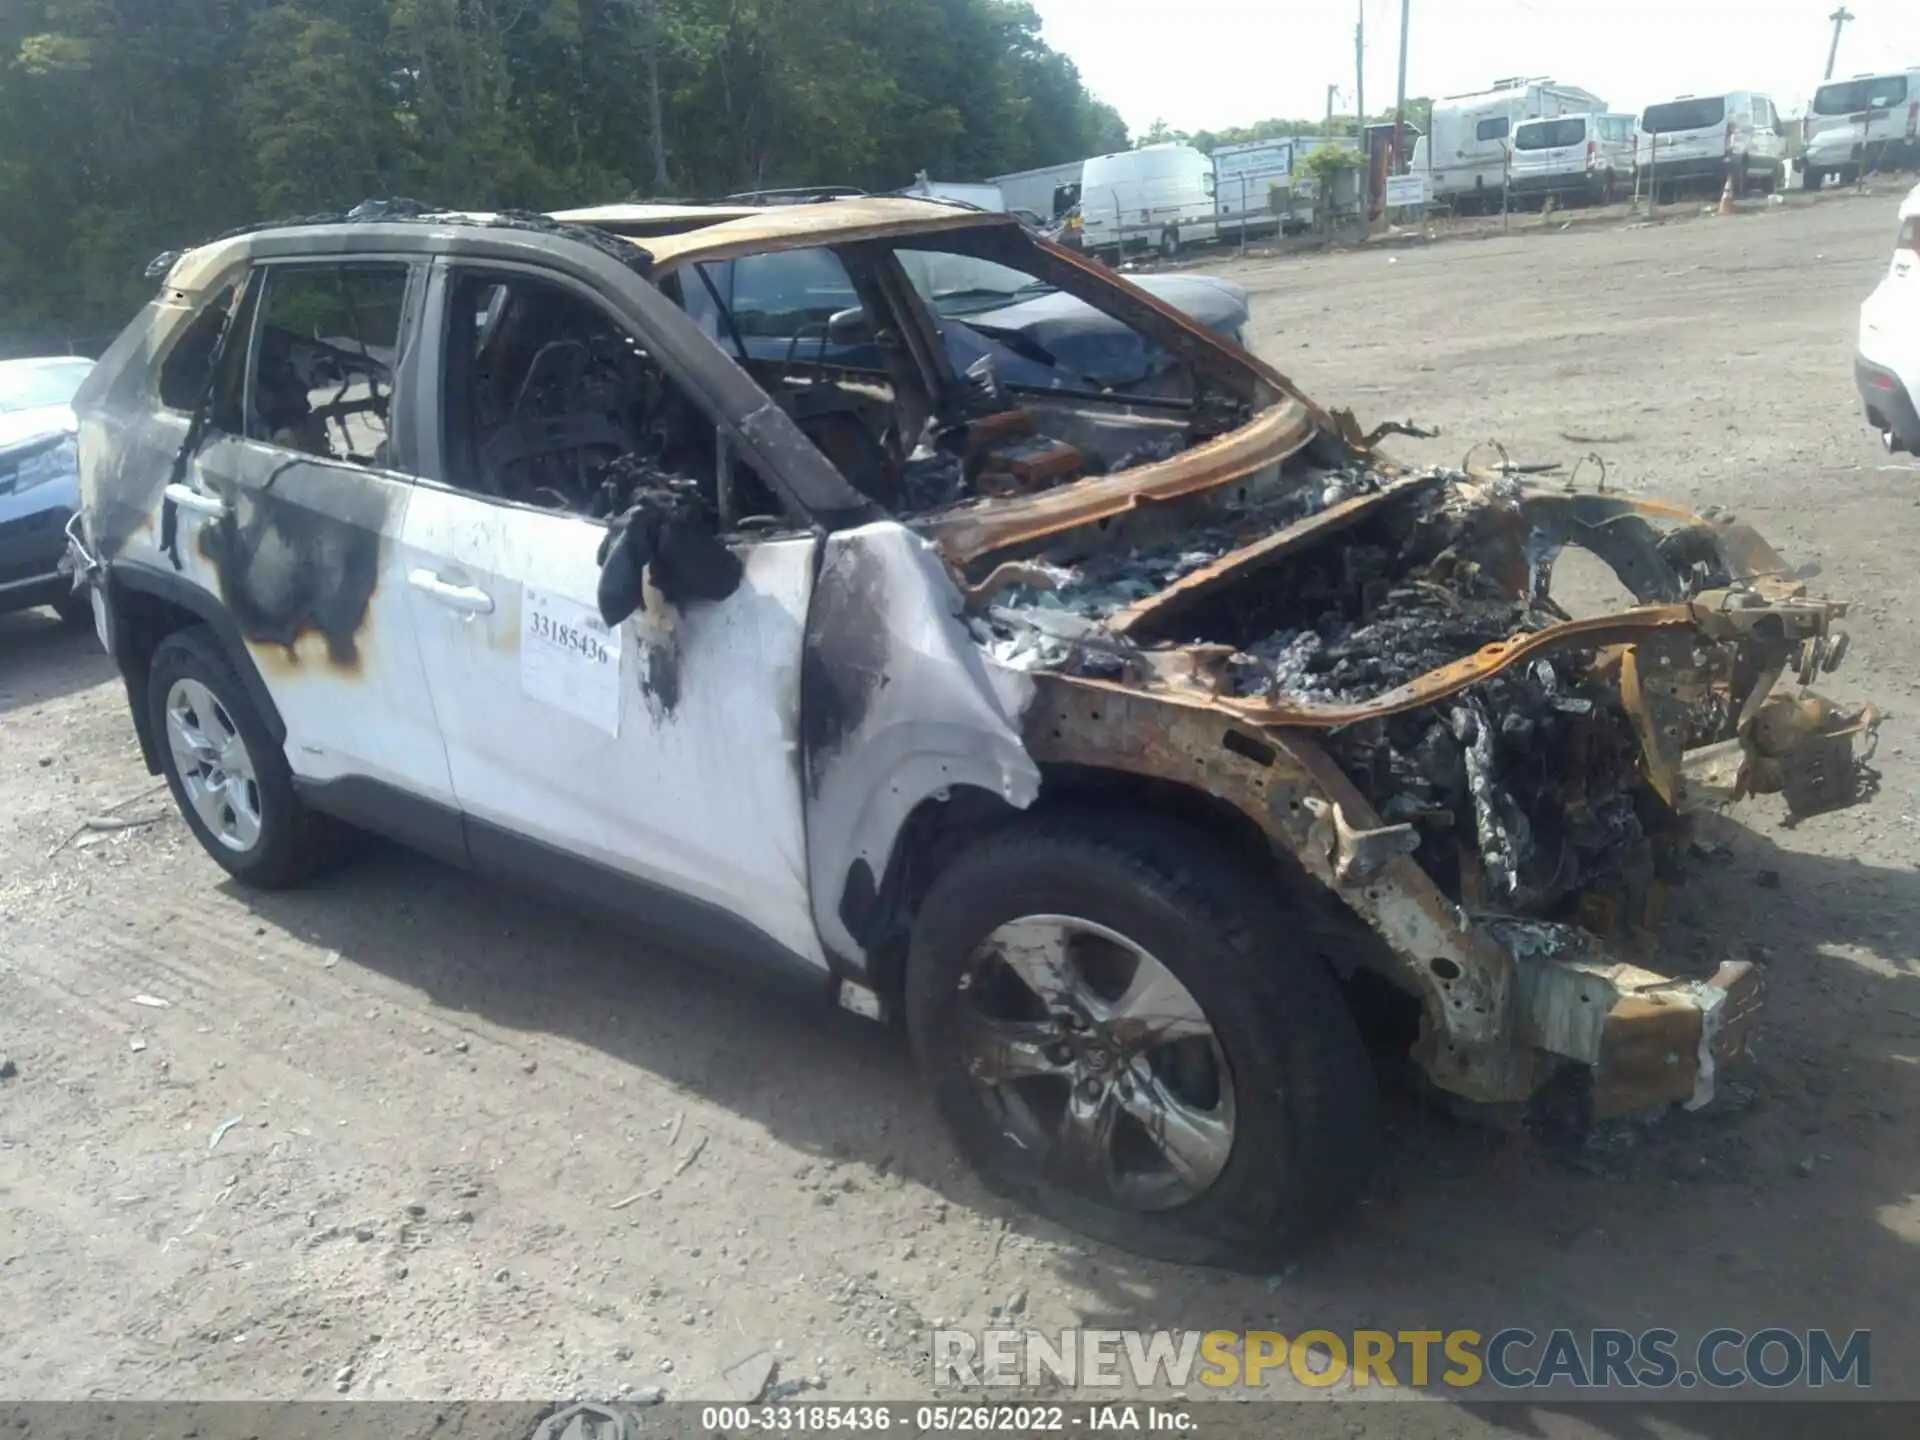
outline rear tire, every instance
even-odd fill
[[[1159,254],[1164,258],[1171,259],[1177,255],[1180,247],[1179,235],[1177,229],[1169,228],[1162,231],[1159,243]]]
[[[291,886],[348,855],[354,831],[307,808],[296,794],[283,748],[271,738],[232,663],[209,628],[196,626],[167,635],[155,649],[149,672],[149,720],[167,782],[184,819],[209,855],[239,881],[264,890]]]
[[[1274,886],[1200,832],[1158,817],[1075,810],[1023,819],[979,842],[940,873],[918,911],[906,976],[906,1016],[921,1069],[960,1148],[990,1188],[1090,1237],[1142,1255],[1178,1262],[1256,1268],[1336,1215],[1363,1180],[1372,1152],[1375,1083],[1364,1048],[1333,979],[1317,957],[1291,944],[1286,910],[1274,899]],[[1049,1063],[1088,1040],[1085,1024],[1041,1001],[1003,956],[1032,954],[999,937],[1062,922],[1084,928],[1056,953],[1080,956],[1064,969],[1086,977],[1098,973],[1101,956],[1148,956],[1192,1011],[1162,997],[1158,1012],[1204,1022],[1205,1033],[1146,1042],[1160,1049],[1074,1051],[1073,1066],[1038,1074],[1013,1064],[1017,1049],[1029,1064]],[[1121,1114],[1100,1144],[1109,1162],[1103,1184],[1062,1181],[1069,1108],[1098,1083],[1139,1102],[1153,1088],[1146,1112],[1156,1127]],[[1148,1170],[1203,1132],[1213,1136],[1210,1167],[1168,1164],[1172,1185],[1144,1203],[1138,1172],[1113,1183],[1124,1159],[1145,1160]],[[1217,1087],[1205,1114],[1228,1116],[1226,1141],[1193,1120],[1191,1083],[1197,1044]],[[1007,1025],[1057,1026],[1017,1047],[1001,1038]],[[1109,1068],[1095,1081],[1082,1072],[1105,1055]],[[1136,959],[1126,992],[1137,990],[1142,962]]]

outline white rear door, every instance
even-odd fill
[[[403,590],[399,541],[414,488],[404,448],[407,395],[400,340],[420,304],[426,268],[376,259],[270,263],[257,270],[209,404],[209,437],[165,497],[172,514],[172,557],[184,578],[218,596],[234,621],[287,728],[285,749],[292,772],[304,784],[377,782],[452,810],[451,783]]]

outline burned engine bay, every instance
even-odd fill
[[[1496,475],[1316,464],[1296,456],[1274,485],[1146,520],[1132,532],[1056,537],[969,579],[975,638],[1004,664],[1194,702],[1282,733],[1304,732],[1342,769],[1378,819],[1368,838],[1374,856],[1408,854],[1461,912],[1580,923],[1602,932],[1650,915],[1657,881],[1672,878],[1691,798],[1784,790],[1794,814],[1839,807],[1857,798],[1870,777],[1852,747],[1879,717],[1773,688],[1785,668],[1805,682],[1839,665],[1847,640],[1828,623],[1846,608],[1811,600],[1759,537],[1727,517],[1695,517],[1667,506]],[[1638,601],[1620,614],[1576,621],[1552,595],[1553,562],[1569,544],[1595,551]]]

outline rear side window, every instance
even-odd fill
[[[248,391],[246,433],[249,437],[312,456],[377,467],[387,466],[393,381],[407,285],[405,265],[346,265],[268,267]]]
[[[1476,139],[1483,142],[1503,139],[1508,136],[1510,129],[1510,118],[1502,116],[1494,118],[1481,120],[1476,129]]]
[[[1907,102],[1910,86],[1905,74],[1852,80],[1822,86],[1816,93],[1811,106],[1813,113],[1823,116],[1844,116],[1871,109],[1897,106]]]
[[[1724,124],[1726,116],[1726,103],[1724,95],[1700,99],[1690,99],[1652,106],[1644,112],[1641,125],[1650,135],[1711,128]]]
[[[214,349],[235,300],[235,287],[229,286],[220,292],[195,316],[162,365],[159,377],[159,392],[162,405],[178,411],[191,412],[198,408],[207,390]]]
[[[1587,137],[1587,125],[1585,119],[1555,120],[1524,124],[1515,132],[1514,143],[1516,149],[1525,151],[1563,148],[1583,144]]]

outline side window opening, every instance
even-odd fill
[[[236,299],[236,287],[230,284],[213,296],[193,318],[164,361],[159,372],[159,394],[161,403],[169,409],[189,413],[198,408],[205,394],[215,346]]]
[[[389,437],[393,384],[407,283],[404,265],[268,266],[262,319],[254,346],[246,419],[248,437],[313,456],[380,468],[390,464]]]
[[[1503,139],[1508,136],[1510,129],[1510,119],[1504,116],[1480,120],[1476,129],[1477,140],[1484,142]]]
[[[1016,241],[986,235],[976,247],[940,237],[812,250],[778,251],[694,264],[669,277],[665,288],[715,343],[746,368],[853,487],[896,515],[922,515],[977,499],[1043,492],[1079,480],[1159,462],[1245,423],[1258,400],[1218,383],[1094,292],[1084,299]],[[1248,319],[1244,294],[1231,288],[1169,280],[1190,320],[1237,343]]]
[[[752,468],[722,445],[719,428],[633,335],[597,303],[561,285],[516,273],[465,272],[457,276],[450,292],[445,353],[444,449],[449,483],[488,497],[598,519],[622,514],[649,492],[690,504],[718,531],[785,514],[778,500]]]
[[[893,327],[872,324],[848,264],[830,248],[804,248],[698,263],[679,277],[682,304],[691,318],[759,383],[854,487],[872,498],[882,498],[912,441],[904,438],[914,426],[892,377],[905,362]]]

